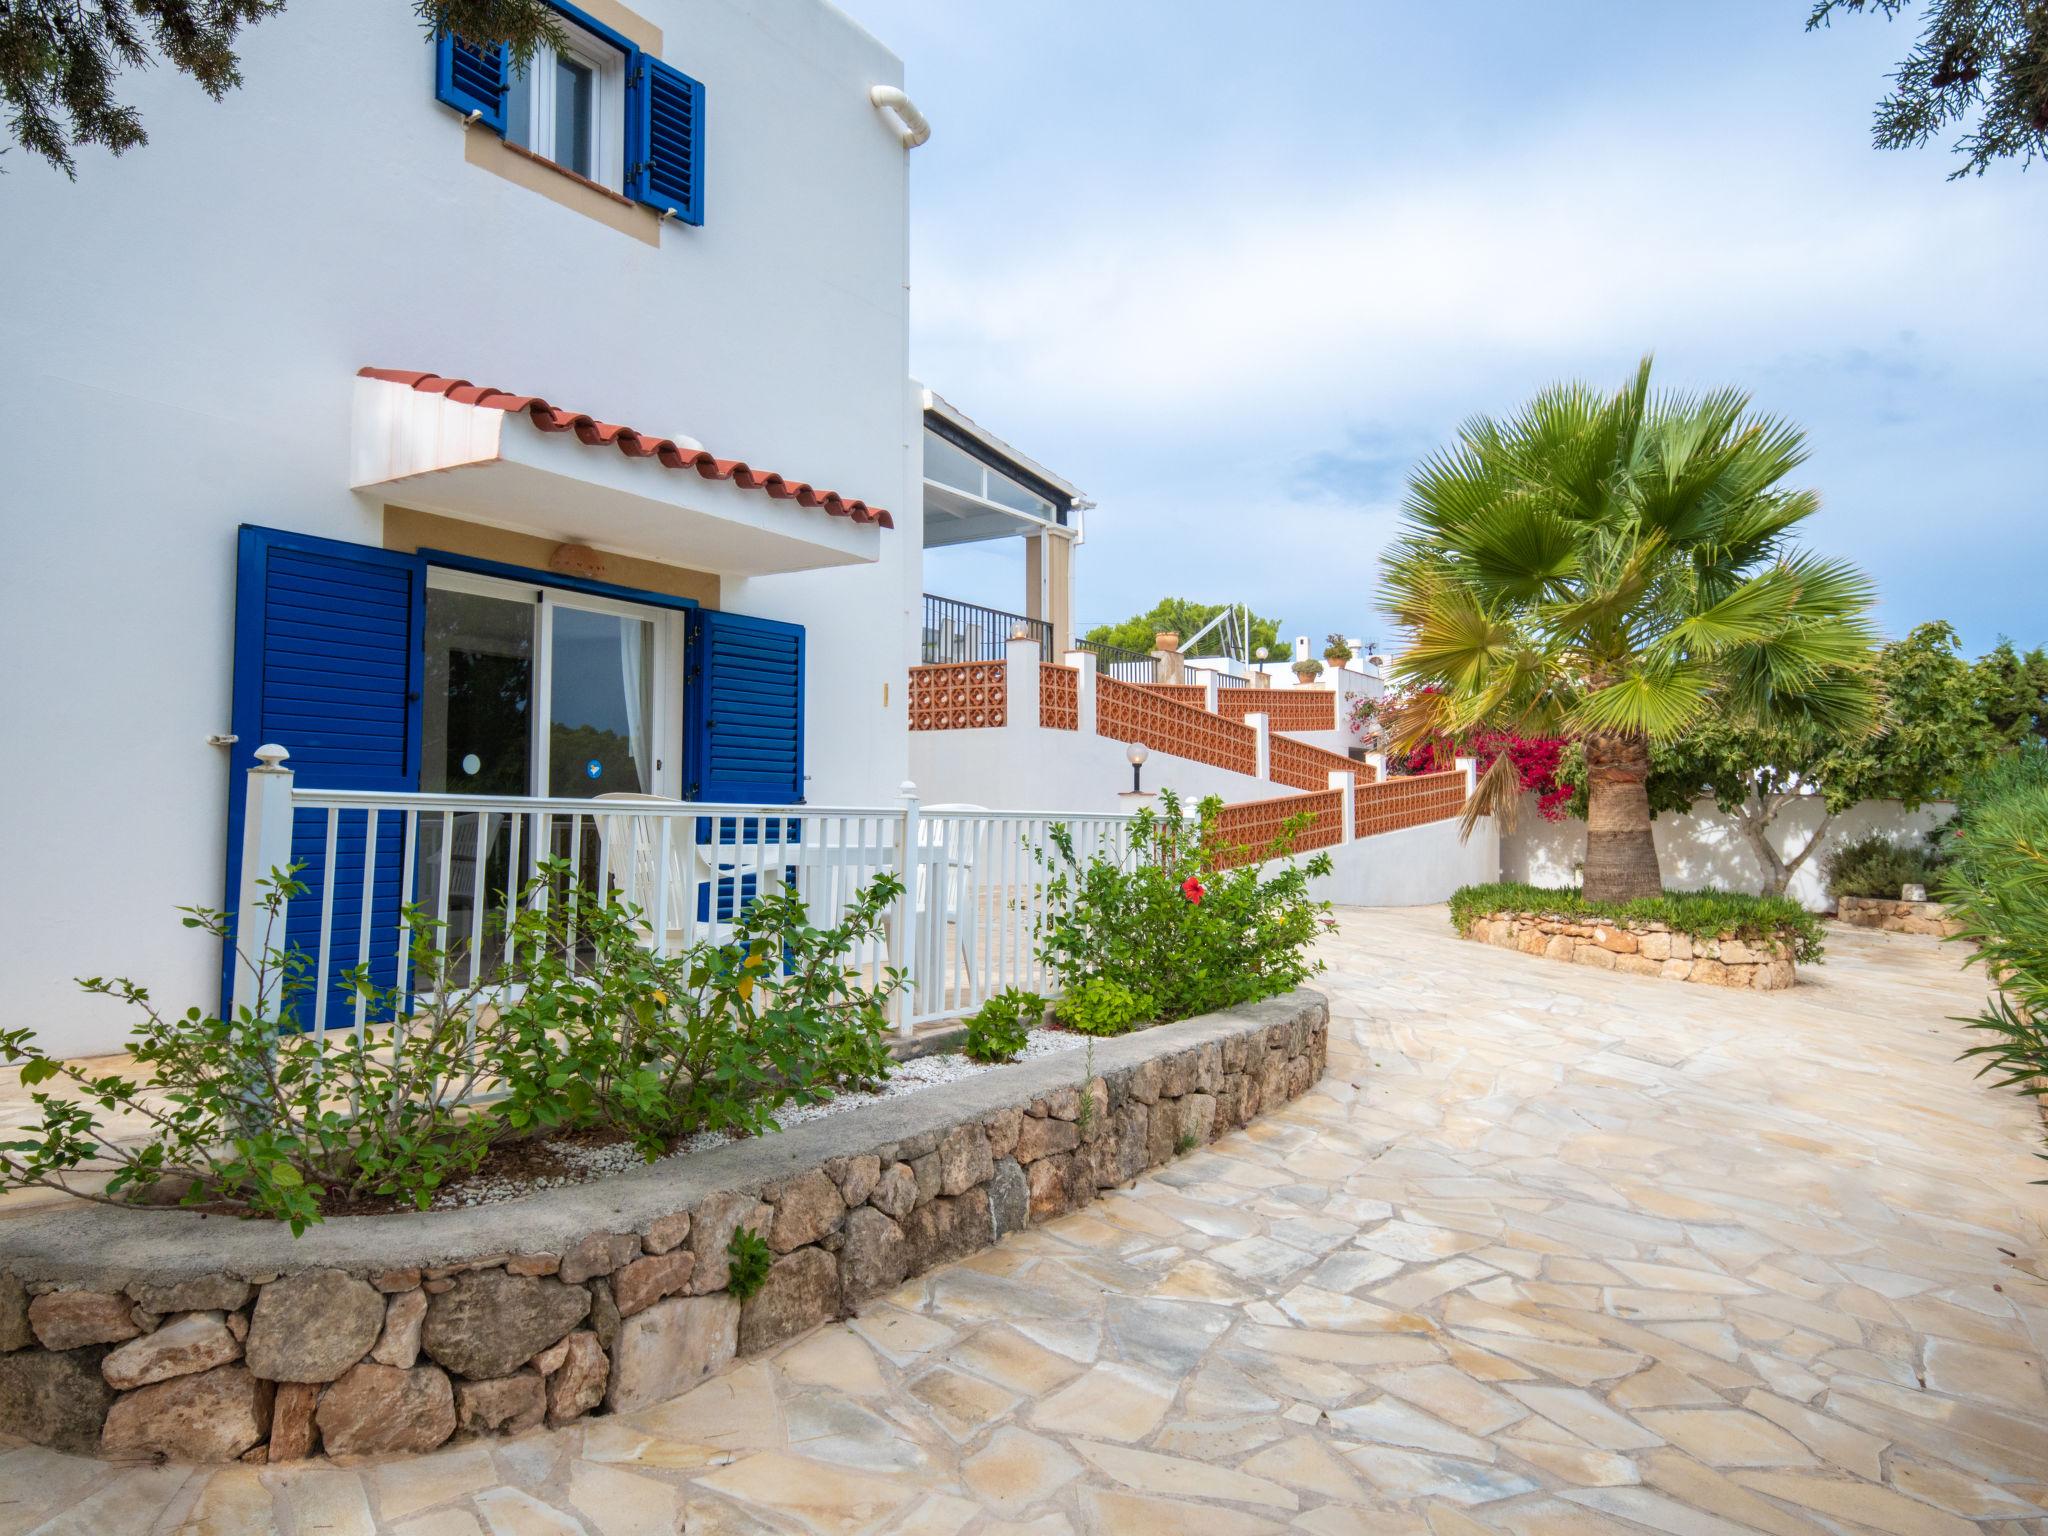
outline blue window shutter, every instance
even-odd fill
[[[703,223],[704,88],[700,82],[644,52],[629,60],[627,104],[628,196],[695,226]]]
[[[497,43],[476,47],[446,33],[435,39],[436,98],[466,117],[472,112],[480,113],[478,121],[500,135],[506,131],[505,104],[508,84],[506,49]]]
[[[686,799],[714,803],[801,804],[804,797],[804,628],[746,615],[697,609],[688,614],[690,660],[686,685]]]
[[[257,746],[273,742],[286,747],[298,787],[410,793],[419,787],[420,704],[423,681],[424,565],[418,556],[245,526],[239,539],[232,713],[235,736],[227,850],[227,906],[237,901],[247,767]],[[354,1002],[337,978],[357,963],[367,816],[344,810],[337,827],[328,1021],[352,1023]],[[393,977],[404,844],[400,817],[388,813],[379,819],[373,889],[370,958],[373,975],[388,984]],[[309,890],[288,909],[285,942],[316,960],[326,838],[326,812],[300,811],[295,821],[293,857]],[[231,993],[234,956],[224,955],[224,998]],[[241,941],[252,952],[263,943],[259,934]]]

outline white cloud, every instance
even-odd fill
[[[1903,202],[1774,164],[1760,151],[1643,144],[1591,167],[1583,142],[1560,137],[1436,186],[1361,174],[1354,186],[1273,186],[1233,200],[1226,216],[1186,198],[1137,208],[1098,196],[1070,210],[1058,238],[996,239],[982,223],[921,228],[915,309],[920,367],[967,398],[1031,399],[1033,415],[1052,409],[1110,418],[1139,434],[1370,416],[1463,413],[1487,404],[1486,381],[1569,371],[1588,359],[1628,359],[1647,346],[1756,367],[1781,353],[1878,345],[1907,328],[1925,333],[1936,351],[2037,352],[2048,331],[2038,306],[1959,304],[1957,296],[2031,288],[2032,252],[2012,247],[2007,198],[1964,198],[1937,180]]]

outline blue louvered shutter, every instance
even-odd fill
[[[649,55],[639,54],[628,74],[628,151],[631,163],[627,180],[628,196],[695,226],[703,224],[704,87],[697,80]]]
[[[715,803],[801,804],[804,797],[804,629],[800,626],[738,614],[695,609],[688,616],[690,661],[684,701],[687,725],[686,799]]]
[[[259,744],[282,744],[299,788],[398,792],[418,790],[425,585],[423,564],[417,556],[244,526],[239,541],[233,689],[234,770],[230,780],[227,904],[232,909],[239,886],[246,774]],[[333,904],[327,1021],[337,1025],[353,1021],[353,999],[338,979],[358,962],[368,818],[359,810],[339,813],[332,892],[325,891],[327,813],[302,809],[295,818],[292,857],[309,889],[288,907],[285,942],[316,962],[322,899]],[[404,839],[399,815],[379,817],[370,899],[372,975],[386,985],[394,978]],[[226,956],[224,983],[231,993],[233,956]],[[262,941],[258,934],[243,941],[252,952]]]
[[[467,117],[472,111],[480,114],[478,121],[500,135],[506,131],[505,103],[509,81],[506,49],[499,42],[476,47],[448,33],[435,39],[436,98]]]

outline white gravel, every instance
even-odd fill
[[[545,1189],[585,1183],[648,1166],[630,1142],[597,1146],[575,1143],[545,1143],[572,1171],[539,1178],[473,1177],[452,1185],[436,1198],[433,1209],[456,1209],[502,1202]],[[997,1069],[956,1054],[923,1056],[897,1064],[888,1080],[874,1092],[843,1092],[816,1105],[786,1105],[775,1117],[783,1129],[872,1103],[913,1094]],[[1030,1060],[1080,1049],[1088,1042],[1077,1034],[1040,1028],[1031,1030],[1019,1060]],[[742,1138],[731,1132],[703,1132],[689,1139],[662,1162],[713,1149]]]

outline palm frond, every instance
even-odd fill
[[[1685,662],[1663,667],[1644,667],[1583,695],[1567,718],[1574,735],[1586,735],[1599,732],[1639,735],[1652,740],[1669,740],[1704,713],[1712,698],[1712,674],[1706,667]]]

